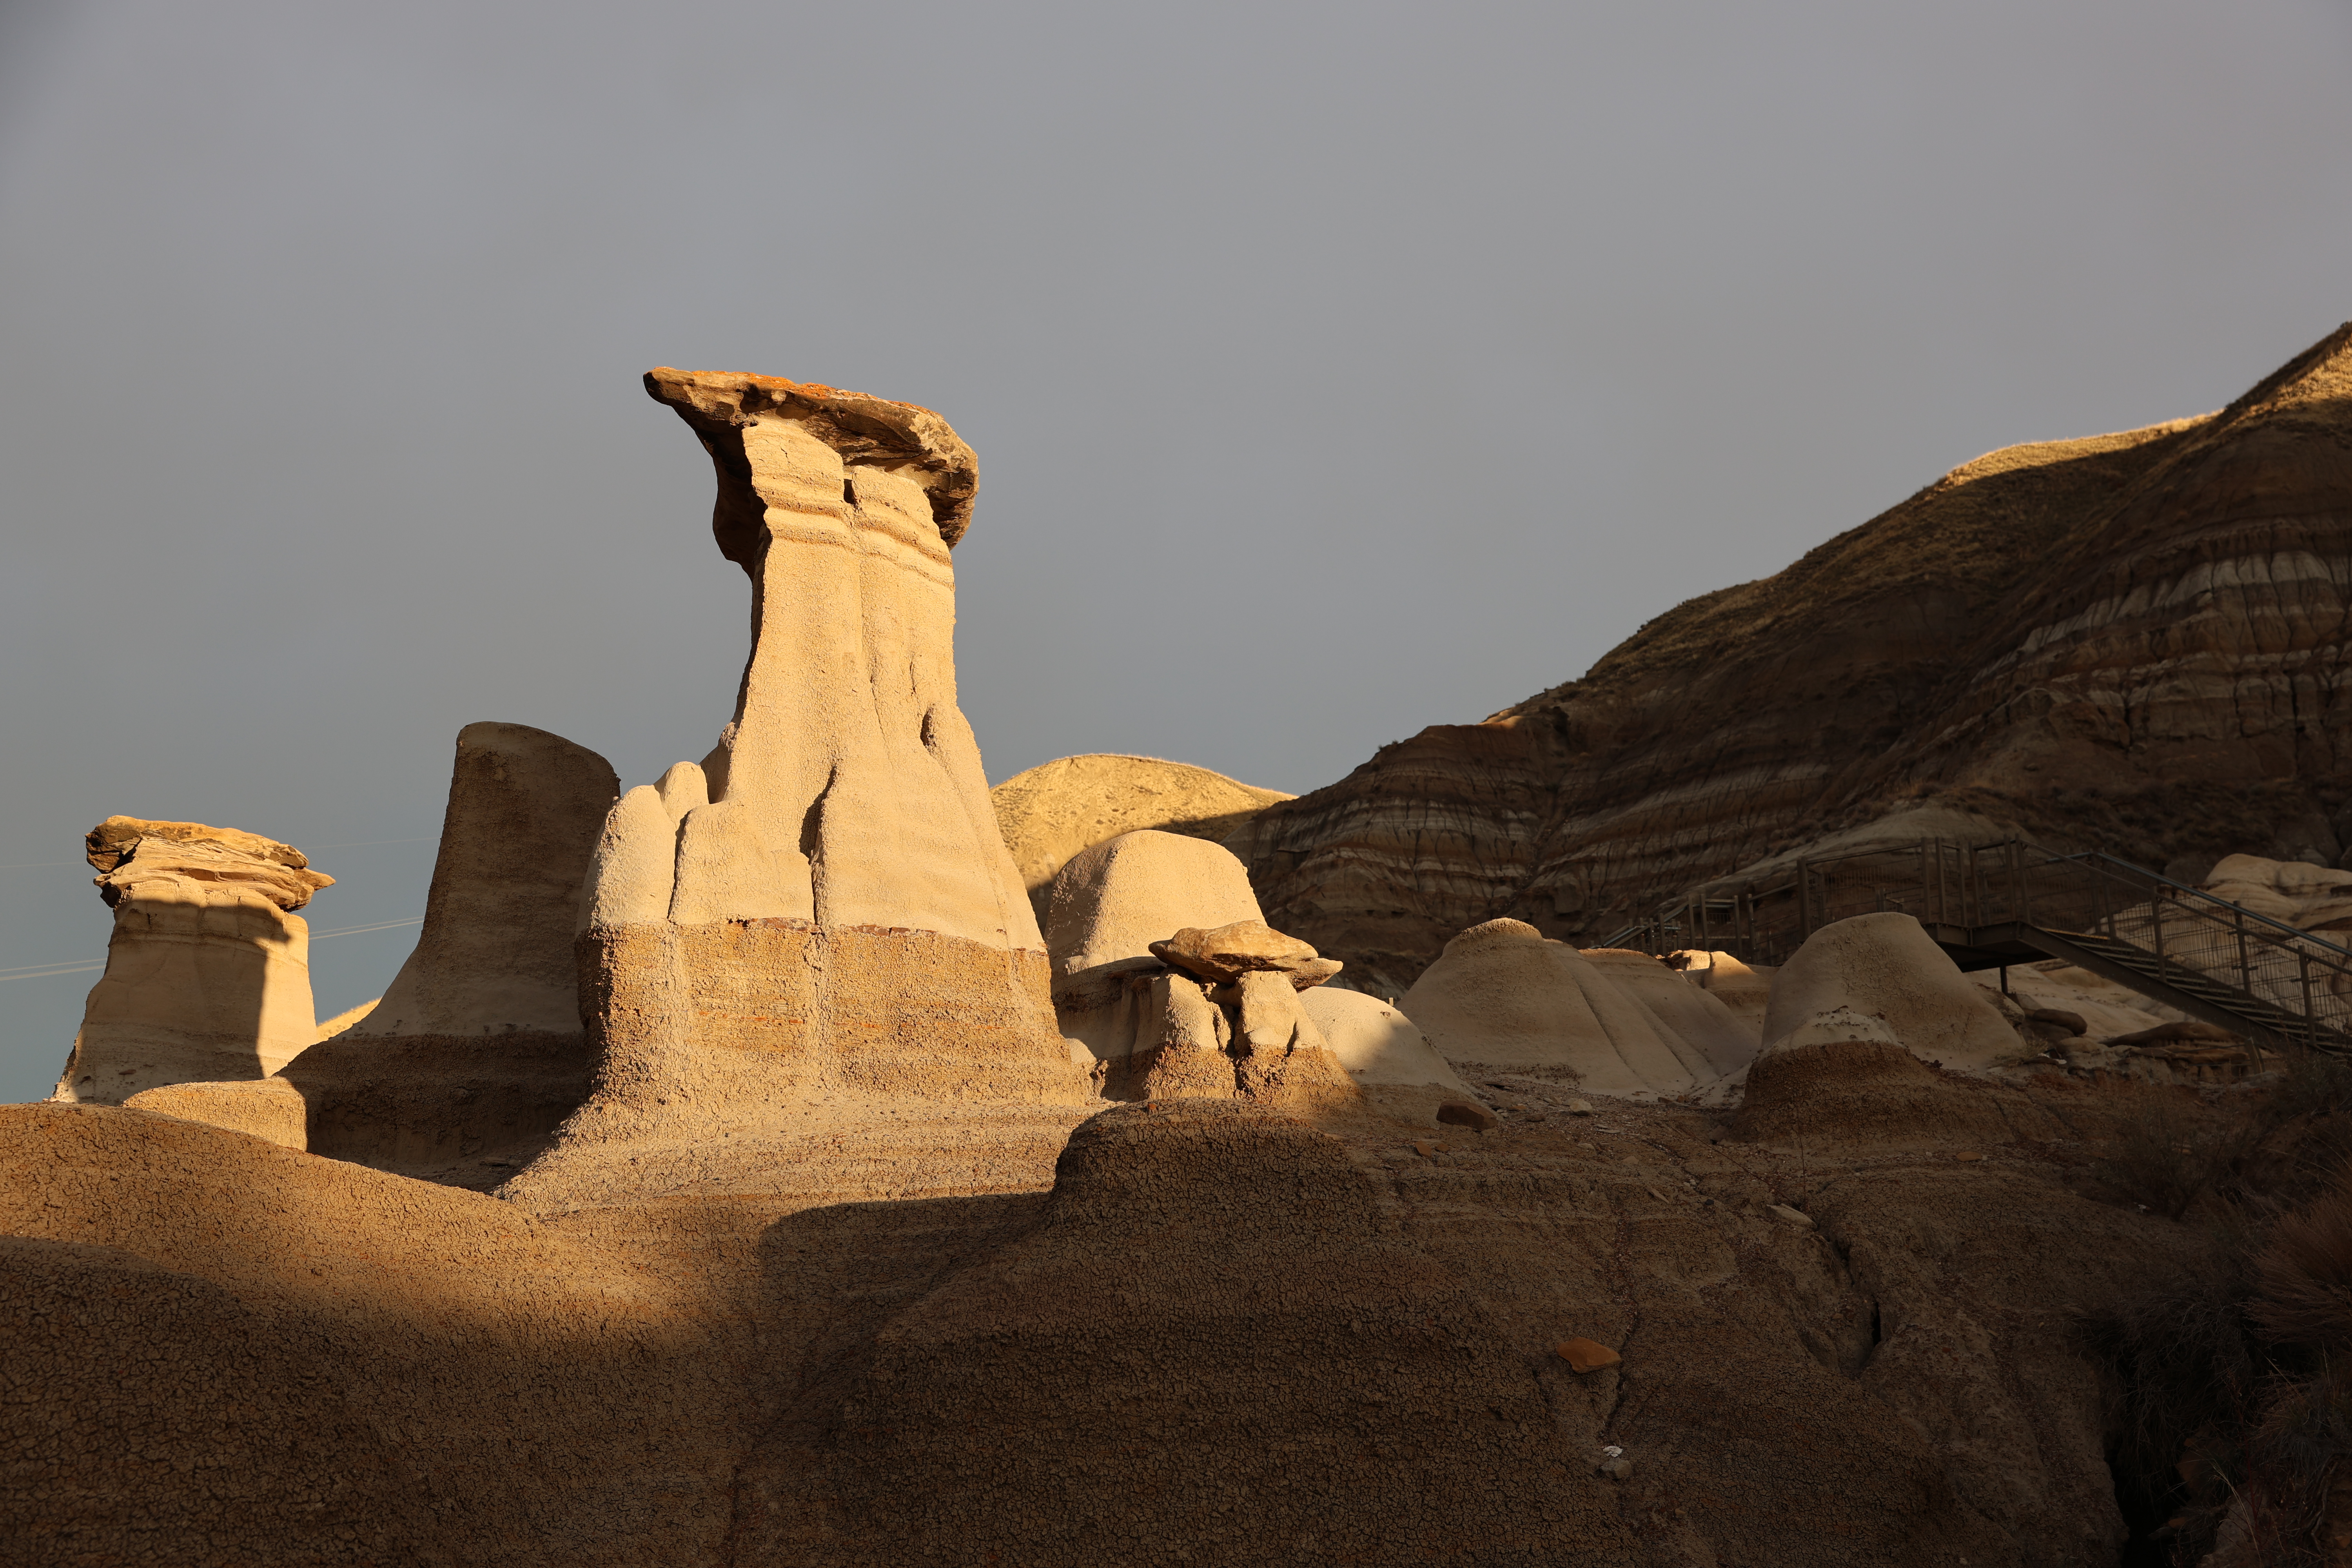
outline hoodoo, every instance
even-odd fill
[[[157,822],[117,816],[90,830],[86,848],[101,896],[115,913],[105,973],[89,994],[70,1059],[52,1098],[58,1100],[116,1104],[151,1088],[190,1081],[257,1079],[269,1075],[313,1042],[315,1024],[308,965],[308,925],[293,913],[334,879],[310,869],[301,851],[257,835],[194,823]]]
[[[1083,1100],[1089,1091],[1052,1023],[1043,939],[993,816],[978,746],[957,703],[952,649],[954,593],[950,550],[967,528],[977,474],[973,454],[938,415],[912,405],[770,377],[657,370],[646,376],[648,393],[678,414],[711,455],[718,482],[712,528],[720,552],[752,579],[752,646],[732,720],[711,754],[625,794],[610,810],[594,858],[580,951],[589,1028],[604,1058],[599,1090],[565,1132],[572,1151],[617,1140],[705,1138],[766,1121],[793,1093],[813,1089],[1040,1101]]]

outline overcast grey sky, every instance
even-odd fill
[[[542,726],[606,753],[629,783],[707,749],[732,703],[749,587],[709,542],[707,459],[636,379],[656,363],[816,379],[940,409],[981,454],[977,522],[958,553],[961,692],[995,778],[1073,752],[1148,752],[1304,792],[1429,722],[1469,721],[1564,679],[1675,601],[1769,572],[1986,448],[2208,410],[2352,314],[2352,6],[2340,0],[1336,5],[270,4],[0,1],[0,970],[101,958],[108,920],[77,860],[79,834],[109,813],[205,820],[289,838],[341,879],[309,911],[321,932],[420,913],[456,730],[478,718]],[[89,976],[0,980],[0,1100],[46,1094],[68,1047]],[[406,952],[408,928],[321,942],[314,957],[322,1012],[373,995]]]

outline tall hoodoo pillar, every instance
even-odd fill
[[[990,804],[978,748],[955,700],[951,547],[967,528],[977,476],[972,453],[935,414],[909,405],[769,378],[654,371],[647,390],[680,415],[713,457],[719,485],[712,526],[722,554],[742,566],[753,581],[752,649],[726,741],[706,767],[709,805],[684,800],[670,918],[683,924],[746,918],[802,919],[826,929],[864,925],[922,929],[1003,949],[1044,947]]]
[[[570,1130],[575,1139],[721,1126],[808,1087],[1037,1100],[1083,1100],[1087,1090],[1052,1021],[1043,940],[990,803],[980,752],[955,698],[951,548],[967,528],[977,479],[974,456],[940,416],[919,407],[775,378],[656,369],[646,389],[682,417],[712,456],[719,487],[712,528],[721,552],[753,583],[752,646],[732,720],[715,751],[624,795],[612,809],[597,853],[581,943],[584,1005],[605,1052],[600,1091]]]

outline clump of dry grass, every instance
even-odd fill
[[[2176,1220],[2184,1217],[2198,1202],[2228,1187],[2261,1134],[2258,1127],[2246,1121],[2215,1126],[2195,1115],[2189,1106],[2172,1094],[2151,1095],[2127,1121],[2105,1157],[2094,1163],[2096,1179],[2122,1197]]]
[[[2221,1269],[2234,1277],[2221,1294],[2139,1302],[2124,1316],[2125,1332],[2109,1336],[2137,1409],[2135,1465],[2142,1476],[2177,1439],[2179,1508],[2168,1527],[2175,1563],[2199,1562],[2230,1504],[2242,1506],[2253,1560],[2270,1568],[2315,1568],[2326,1559],[2321,1543],[2336,1478],[2352,1454],[2352,1383],[2338,1368],[2352,1372],[2352,1166],[2329,1189],[2303,1207],[2279,1215],[2260,1247],[2248,1253],[2244,1238],[2217,1230]]]
[[[2333,1478],[2352,1448],[2352,1392],[2331,1371],[2324,1369],[2319,1376],[2273,1384],[2264,1414],[2245,1446],[2246,1496],[2255,1562],[2279,1568],[2318,1568],[2329,1557],[2322,1542]]]
[[[2116,1376],[2115,1445],[2111,1457],[2119,1499],[2148,1549],[2186,1568],[2211,1552],[2224,1518],[2236,1508],[2252,1558],[2268,1568],[2301,1568],[2326,1561],[2321,1538],[2347,1522],[2328,1518],[2329,1500],[2352,1460],[2352,1064],[2311,1057],[2294,1064],[2263,1101],[2225,1121],[2181,1095],[2151,1096],[2136,1108],[2096,1172],[2109,1190],[2176,1219],[2191,1216],[2209,1243],[2204,1258],[2169,1285],[2085,1322],[2092,1344]]]
[[[2254,1135],[2264,1150],[2259,1169],[2249,1173],[2255,1189],[2265,1200],[2297,1203],[2331,1186],[2352,1158],[2352,1062],[2332,1055],[2305,1054],[2293,1060],[2253,1117]]]
[[[2243,1311],[2251,1290],[2243,1253],[2223,1242],[2205,1266],[2165,1290],[2150,1292],[2084,1322],[2092,1346],[2115,1373],[2114,1446],[2110,1457],[2119,1502],[2144,1530],[2163,1521],[2162,1544],[2172,1562],[2192,1564],[2209,1550],[2245,1472],[2242,1439],[2259,1419],[2269,1366]]]
[[[2250,1309],[2251,1317],[2272,1337],[2283,1342],[2337,1351],[2352,1349],[2352,1189],[2340,1184],[2301,1212],[2281,1217],[2253,1265],[2260,1294]]]

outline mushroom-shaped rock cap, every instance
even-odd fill
[[[741,373],[691,372],[659,366],[644,376],[648,394],[678,412],[730,475],[748,485],[751,473],[740,452],[740,431],[766,416],[793,420],[825,441],[847,464],[884,468],[910,475],[928,492],[940,540],[952,548],[969,527],[977,483],[975,455],[941,416],[929,409],[824,385]],[[722,510],[719,543],[729,559],[745,563],[750,542],[730,539]]]
[[[1322,984],[1344,967],[1339,961],[1321,959],[1308,943],[1276,931],[1260,920],[1241,920],[1214,929],[1183,928],[1169,939],[1150,943],[1152,956],[1205,980],[1226,984],[1248,972],[1284,973],[1300,991]]]
[[[115,815],[101,822],[86,835],[87,862],[101,872],[114,870],[142,839],[153,838],[177,843],[209,842],[250,857],[298,870],[309,868],[306,855],[293,847],[241,830],[188,822],[153,821]]]
[[[290,846],[239,830],[184,822],[155,822],[119,816],[106,819],[86,836],[87,859],[101,875],[93,879],[107,905],[115,907],[141,883],[171,880],[245,887],[289,912],[304,907],[316,890],[334,884],[333,878],[308,868],[307,857]]]

